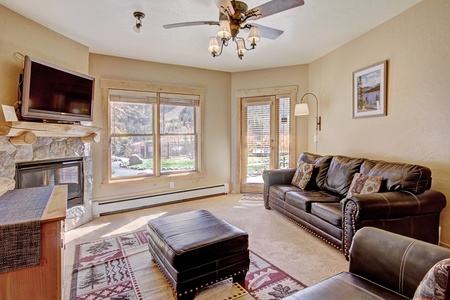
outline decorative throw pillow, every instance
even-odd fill
[[[430,300],[428,299],[439,300],[450,299],[450,284],[449,279],[450,259],[448,258],[440,261],[435,264],[426,274],[416,290],[414,295],[413,300]]]
[[[354,176],[348,192],[347,195],[349,197],[355,195],[362,194],[366,194],[377,193],[380,189],[383,178],[382,176],[368,176],[364,174],[360,173],[356,173]]]
[[[311,178],[314,168],[315,164],[309,164],[302,161],[301,160],[292,180],[291,184],[296,186],[302,189],[306,189],[305,188]]]

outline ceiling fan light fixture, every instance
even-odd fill
[[[248,40],[254,48],[257,42],[259,42],[261,38],[260,37],[259,30],[257,26],[251,26],[250,28],[249,37],[248,35]]]
[[[230,22],[227,20],[221,20],[219,24],[219,29],[217,33],[217,37],[218,36],[222,39],[229,39],[231,36]]]
[[[219,45],[217,37],[214,36],[210,38],[209,45],[208,49],[213,55],[214,56],[218,53],[221,47]]]
[[[236,51],[239,58],[242,59],[242,58],[247,50],[245,46],[245,43],[243,39],[237,39],[236,41],[237,47]]]
[[[208,49],[211,53],[213,57],[217,57],[221,55],[224,47],[227,47],[231,40],[236,43],[236,53],[241,60],[245,52],[255,49],[256,45],[261,39],[259,30],[261,30],[263,38],[275,39],[281,35],[284,31],[262,25],[256,26],[253,24],[248,24],[247,21],[252,20],[258,20],[265,17],[300,6],[304,4],[304,0],[272,0],[249,10],[245,0],[213,0],[219,9],[219,21],[199,21],[178,23],[163,25],[163,27],[167,29],[187,26],[200,25],[212,25],[219,26],[217,33],[217,37],[210,38]],[[249,30],[249,35],[247,39],[250,45],[247,49],[244,38],[238,36],[241,29]]]
[[[140,32],[142,25],[142,20],[145,16],[145,14],[141,12],[134,12],[133,15],[134,16],[136,20],[136,24],[133,26],[133,30],[137,33],[141,33]]]

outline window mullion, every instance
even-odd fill
[[[155,115],[154,125],[154,173],[157,178],[161,175],[161,155],[160,126],[160,93],[157,93],[156,99],[156,103],[154,106],[154,117]]]

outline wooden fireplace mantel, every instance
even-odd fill
[[[0,136],[9,136],[12,144],[19,145],[29,145],[34,143],[38,137],[80,137],[83,142],[100,142],[100,137],[101,127],[93,126],[87,126],[75,124],[40,123],[36,122],[12,121],[0,123]]]

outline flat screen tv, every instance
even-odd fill
[[[93,102],[95,81],[94,77],[61,67],[30,56],[25,56],[25,61],[22,80],[21,114],[22,120],[39,120],[52,122],[77,123],[84,121],[92,121],[93,117]]]

